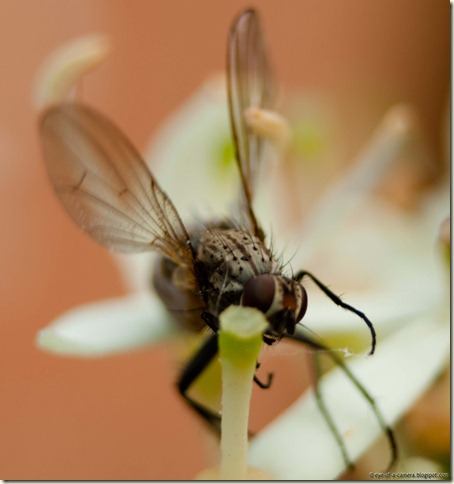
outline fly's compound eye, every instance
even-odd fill
[[[304,287],[300,284],[299,283],[300,295],[299,294],[300,301],[300,305],[298,313],[296,317],[296,322],[299,322],[304,316],[306,312],[307,308],[308,301],[307,298],[307,293]]]
[[[273,276],[269,275],[259,275],[249,280],[245,285],[241,301],[241,305],[255,308],[266,314],[272,305],[274,300],[275,290],[275,282]]]

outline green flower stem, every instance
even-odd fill
[[[262,313],[255,309],[237,306],[231,306],[220,315],[219,352],[222,370],[222,413],[221,436],[221,457],[220,476],[221,480],[243,480],[247,474],[248,434],[248,428],[249,408],[254,374],[258,356],[262,343],[262,335],[267,326],[267,322]]]

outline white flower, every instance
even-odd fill
[[[345,300],[366,312],[374,324],[378,335],[377,353],[372,357],[357,356],[349,365],[374,398],[388,424],[393,425],[428,387],[449,359],[449,320],[445,273],[434,246],[439,225],[448,211],[448,191],[437,191],[423,201],[419,210],[409,214],[374,196],[373,192],[398,154],[404,149],[411,133],[411,115],[400,107],[389,114],[350,172],[323,196],[309,219],[295,227],[288,227],[288,233],[273,233],[273,245],[279,251],[286,247],[289,254],[300,248],[291,262],[295,271],[304,267],[315,273],[336,290],[346,290]],[[155,175],[189,226],[191,217],[227,216],[238,191],[238,181],[231,146],[225,94],[218,84],[211,82],[204,86],[163,127],[152,142],[148,159]],[[63,315],[39,333],[38,344],[41,349],[63,355],[95,357],[148,346],[172,335],[174,327],[150,287],[150,270],[153,254],[117,257],[131,291],[131,295],[78,308]],[[277,479],[334,479],[343,472],[345,465],[335,440],[317,408],[312,391],[308,391],[291,407],[256,436],[251,443],[250,462]],[[321,388],[330,412],[345,440],[349,454],[355,461],[380,435],[380,429],[365,400],[347,380],[338,368],[322,377]],[[370,343],[370,335],[365,325],[351,314],[338,308],[309,285],[309,306],[304,324],[332,345],[337,341],[354,341],[354,352],[366,352]],[[257,199],[257,213],[266,230],[280,217],[285,203],[297,203],[276,192],[278,177],[285,177],[277,164],[262,167],[262,188]]]

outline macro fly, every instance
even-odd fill
[[[227,78],[229,111],[237,164],[241,182],[239,216],[236,220],[211,221],[192,230],[186,228],[171,200],[161,188],[138,152],[125,135],[111,122],[92,108],[77,101],[58,104],[45,111],[41,119],[40,132],[47,169],[54,188],[65,209],[80,227],[99,243],[120,251],[156,251],[159,255],[153,275],[153,285],[169,312],[178,323],[192,331],[207,329],[209,333],[196,353],[183,370],[177,382],[178,390],[187,403],[215,429],[220,430],[220,415],[190,396],[189,389],[218,353],[219,316],[229,305],[241,305],[256,308],[264,314],[269,324],[262,337],[265,344],[272,345],[283,339],[294,340],[309,345],[316,355],[321,349],[340,366],[358,390],[367,399],[390,443],[394,461],[397,453],[392,431],[385,423],[372,398],[339,357],[316,339],[297,329],[306,312],[308,300],[303,281],[308,278],[335,304],[359,317],[367,326],[371,335],[370,355],[374,353],[376,338],[374,327],[364,313],[345,303],[310,272],[303,270],[288,276],[267,245],[266,238],[253,209],[254,184],[262,156],[265,141],[249,128],[244,117],[245,110],[251,107],[266,109],[272,106],[274,91],[270,66],[257,13],[249,9],[240,13],[233,23],[228,37]],[[343,441],[324,405],[319,389],[315,384],[317,400],[325,418],[339,444],[346,464],[351,463]],[[268,381],[262,382],[256,375],[253,380],[262,388],[270,387],[272,374],[268,374]]]

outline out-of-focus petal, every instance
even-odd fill
[[[233,216],[235,220],[239,221],[238,201],[242,200],[240,190],[240,177],[236,162],[229,119],[225,80],[223,76],[218,76],[209,79],[183,106],[166,121],[150,142],[150,146],[146,157],[159,183],[168,194],[175,205],[185,224],[190,227],[197,221],[207,222]],[[271,221],[276,219],[279,215],[270,183],[273,173],[270,160],[279,150],[279,143],[275,138],[267,147],[260,172],[254,206],[259,219],[267,232],[272,226]],[[285,144],[287,126],[285,120],[275,113],[268,112],[268,116],[273,118],[275,123],[280,124],[281,142]],[[267,138],[273,138],[268,134],[262,133]]]
[[[168,120],[151,140],[147,158],[160,184],[169,195],[184,221],[188,223],[196,216],[204,220],[229,214],[229,205],[236,196],[239,178],[234,161],[234,155],[228,116],[226,89],[223,77],[215,77],[205,84],[174,114]]]
[[[88,357],[95,357],[118,353],[140,348],[161,341],[171,335],[173,327],[160,302],[153,296],[136,295],[93,303],[78,307],[63,314],[47,327],[38,332],[37,345],[42,349],[49,352],[67,356]]]
[[[411,322],[418,314],[430,314],[444,303],[446,283],[442,258],[438,252],[435,240],[439,225],[445,214],[449,203],[449,192],[441,190],[427,198],[418,213],[409,214],[402,212],[377,201],[356,208],[345,220],[345,227],[337,231],[334,238],[320,246],[320,251],[304,262],[304,268],[313,272],[335,292],[343,291],[341,295],[344,301],[365,312],[373,323],[380,339],[405,321]],[[360,321],[352,314],[337,307],[309,282],[307,286],[309,300],[308,311],[304,320],[305,324],[320,335],[363,332]],[[295,256],[293,264],[294,270],[299,269],[299,257]]]
[[[40,109],[44,109],[55,103],[63,102],[68,93],[76,87],[78,81],[89,72],[95,68],[108,56],[110,49],[110,43],[107,37],[99,34],[97,35],[84,36],[73,40],[59,47],[47,60],[43,65],[37,80],[34,92],[34,101],[36,106]]]
[[[126,290],[134,293],[147,294],[152,290],[152,272],[157,254],[155,252],[149,251],[150,252],[134,253],[118,253],[112,252],[111,254],[119,269],[122,275],[122,279]]]
[[[397,331],[382,344],[374,356],[354,359],[348,366],[366,387],[375,400],[388,425],[392,425],[412,406],[415,401],[433,381],[448,361],[450,344],[449,324],[439,319],[448,319],[446,315],[434,314],[431,322],[426,316]],[[313,391],[309,391],[254,438],[250,446],[250,464],[264,470],[276,479],[289,480],[321,479],[325,480],[337,478],[346,469],[338,445],[318,409]],[[338,367],[320,380],[320,387],[325,403],[345,442],[350,456],[354,462],[382,433],[375,417],[365,399],[345,376]],[[371,472],[380,472],[386,468],[387,463],[383,463],[383,469],[371,469]]]
[[[397,158],[407,149],[412,138],[416,115],[410,107],[403,105],[399,105],[389,110],[371,139],[358,156],[351,169],[335,184],[322,197],[312,211],[309,218],[296,231],[299,247],[299,252],[302,257],[307,258],[315,251],[332,239],[339,227],[344,225],[346,216],[357,207],[366,204],[373,190],[386,175]]]

